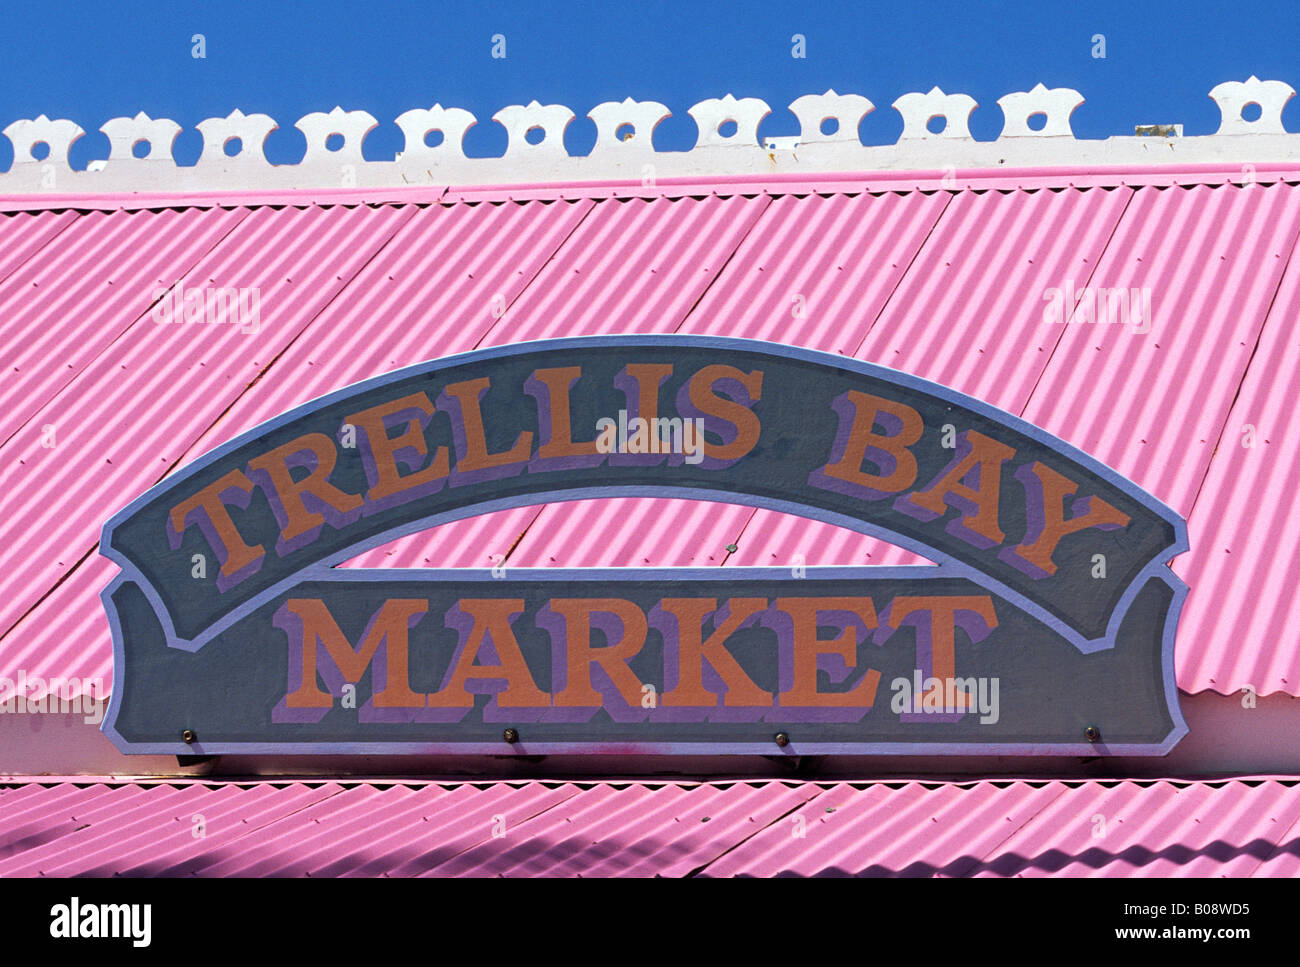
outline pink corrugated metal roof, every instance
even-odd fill
[[[746,183],[628,200],[570,190],[567,200],[504,201],[510,190],[379,204],[186,208],[183,203],[130,213],[53,211],[0,217],[0,359],[10,436],[0,446],[6,482],[0,507],[0,540],[23,564],[0,575],[0,667],[29,674],[109,677],[109,636],[97,595],[114,571],[94,550],[102,521],[176,466],[299,402],[401,365],[478,346],[556,335],[622,331],[715,333],[768,339],[857,355],[940,381],[1026,416],[1114,466],[1190,517],[1191,550],[1176,565],[1193,586],[1179,634],[1176,666],[1182,688],[1300,693],[1300,639],[1287,632],[1298,560],[1269,538],[1300,512],[1289,453],[1289,391],[1300,322],[1292,257],[1300,230],[1300,188],[1290,185],[1074,188],[1063,172],[1052,190],[918,190],[903,179],[892,192],[866,175],[828,183]],[[351,563],[368,566],[487,565],[506,555],[513,566],[893,563],[916,558],[868,538],[772,512],[678,501],[613,500],[520,509],[451,524],[377,548]],[[1146,337],[1105,326],[1054,326],[1042,320],[1043,290],[1066,282],[1150,287],[1157,325]],[[249,336],[232,327],[156,326],[147,315],[154,287],[178,283],[261,287],[262,330]],[[1247,421],[1269,442],[1247,452],[1234,444]],[[41,446],[44,427],[54,426],[56,446]]]
[[[14,433],[73,381],[78,381],[97,356],[138,321],[154,303],[154,290],[169,286],[184,275],[249,213],[245,210],[184,211],[85,213],[34,247],[35,227],[19,231],[14,244],[27,255],[0,279],[0,353],[5,377],[0,385],[0,441],[9,442]]]
[[[1120,221],[1091,282],[1094,287],[1150,288],[1153,310],[1153,331],[1139,337],[1115,325],[1060,327],[1061,339],[1023,414],[1027,419],[1067,440],[1131,479],[1182,514],[1189,514],[1224,422],[1300,231],[1300,189],[1287,185],[1228,186],[1139,190]]]
[[[1293,260],[1288,266],[1252,360],[1232,409],[1215,439],[1215,457],[1188,519],[1193,551],[1175,562],[1175,570],[1193,589],[1181,622],[1218,647],[1184,651],[1179,683],[1192,692],[1207,689],[1228,693],[1250,684],[1260,695],[1282,690],[1296,695],[1300,676],[1300,543],[1285,536],[1297,510],[1297,483],[1300,479],[1300,449],[1293,444],[1300,432],[1300,267]]]
[[[1154,782],[796,783],[792,782],[468,783],[35,783],[0,788],[0,876],[776,876],[1277,876],[1295,872],[1300,851],[1300,788],[1294,780],[1263,779],[1210,782]]]

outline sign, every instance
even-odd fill
[[[115,688],[103,729],[124,752],[186,754],[246,753],[1055,754],[1165,754],[1185,732],[1173,677],[1174,630],[1186,589],[1167,564],[1187,547],[1184,522],[1171,510],[1099,462],[1020,419],[925,380],[859,361],[771,343],[692,336],[623,336],[553,340],[479,351],[403,369],[317,399],[242,435],[158,484],[106,523],[100,547],[123,571],[102,594],[115,640]],[[847,527],[910,549],[936,564],[906,567],[804,567],[605,570],[512,569],[366,570],[333,566],[397,537],[452,520],[519,505],[615,496],[666,496],[746,503]]]

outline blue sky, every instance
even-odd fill
[[[599,101],[632,98],[660,100],[674,113],[654,135],[660,149],[686,149],[696,137],[688,106],[726,93],[763,98],[774,109],[760,130],[762,135],[795,134],[799,128],[785,106],[798,95],[834,89],[868,96],[877,106],[860,128],[867,143],[893,143],[902,123],[889,104],[902,93],[933,87],[971,94],[980,104],[970,123],[975,138],[994,139],[1002,126],[997,97],[1035,85],[1076,87],[1088,100],[1072,116],[1077,137],[1130,134],[1137,123],[1184,123],[1186,135],[1214,132],[1219,112],[1206,93],[1218,82],[1255,75],[1300,86],[1300,1],[1155,3],[1144,0],[1071,2],[647,2],[397,2],[393,0],[316,0],[310,3],[179,0],[52,3],[6,3],[0,10],[0,123],[41,114],[74,119],[88,132],[73,149],[74,167],[109,153],[99,126],[111,117],[145,112],[175,119],[185,128],[175,145],[181,163],[193,163],[202,145],[195,123],[235,109],[271,114],[282,126],[266,142],[271,161],[292,162],[305,146],[293,123],[306,112],[342,107],[367,110],[381,122],[365,143],[368,158],[391,158],[403,141],[392,119],[404,110],[441,104],[469,109],[480,119],[465,140],[470,155],[500,154],[505,132],[489,118],[502,106],[531,101],[566,103],[577,115],[565,138],[572,152],[586,153],[596,134],[585,113]],[[1283,114],[1289,130],[1300,130],[1298,97]],[[490,56],[494,34],[506,37],[506,58]],[[805,36],[806,58],[791,57],[793,34]],[[206,57],[192,57],[192,35],[204,34]],[[1106,57],[1093,57],[1095,34],[1105,35]],[[13,151],[0,137],[0,166],[8,167]]]

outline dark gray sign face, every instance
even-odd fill
[[[1186,546],[1184,521],[1127,480],[1048,434],[992,407],[905,374],[826,354],[740,339],[638,336],[549,341],[478,352],[409,368],[331,394],[250,431],[153,488],[106,524],[101,547],[124,571],[104,593],[116,647],[114,700],[103,727],[124,752],[525,753],[576,752],[858,754],[1163,754],[1185,733],[1173,684],[1172,641],[1185,588],[1167,566]],[[875,534],[939,563],[920,567],[606,571],[370,571],[332,567],[374,545],[449,520],[521,504],[624,495],[684,496],[769,507]]]

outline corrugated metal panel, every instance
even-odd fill
[[[1260,864],[1293,841],[1300,812],[1300,792],[1293,782],[1151,783],[1126,782],[979,783],[968,785],[909,783],[900,787],[838,785],[826,790],[778,825],[765,829],[705,870],[706,875],[728,876],[825,875],[886,876],[1267,876]],[[803,833],[802,840],[792,837],[792,829]]]
[[[37,253],[57,235],[78,219],[77,213],[70,211],[55,212],[45,211],[34,213],[21,213],[0,217],[0,280],[5,278]]]
[[[1293,782],[1232,782],[1224,783],[1094,783],[1067,787],[1050,805],[1001,844],[998,858],[979,871],[981,875],[1052,876],[1234,877],[1271,875],[1262,862],[1295,848],[1296,823],[1300,816],[1300,796]]]
[[[767,197],[706,198],[599,201],[551,262],[494,327],[482,344],[495,345],[556,337],[621,332],[674,332],[704,292],[713,284],[769,202]]]
[[[1195,641],[1195,647],[1180,646],[1179,687],[1192,692],[1210,689],[1228,694],[1248,685],[1262,695],[1277,691],[1300,695],[1300,544],[1290,536],[1300,524],[1297,484],[1300,478],[1300,378],[1300,266],[1291,261],[1238,396],[1218,438],[1215,455],[1188,522],[1192,552],[1179,557],[1174,569],[1192,587],[1182,619],[1184,639]]]
[[[744,507],[705,501],[645,498],[613,498],[597,501],[568,502],[546,505],[507,562],[516,567],[700,567],[721,564],[727,555],[726,546],[741,529],[751,511]]]
[[[0,386],[0,442],[5,442],[149,309],[158,288],[170,288],[247,215],[247,210],[130,212],[90,212],[78,218],[0,283],[0,358],[4,361]]]
[[[0,819],[0,876],[613,876],[948,876],[1268,876],[1294,869],[1300,791],[1294,779],[1220,782],[800,783],[778,781],[699,783],[341,783],[30,784],[4,789]]]
[[[244,333],[237,325],[157,325],[145,317],[129,328],[5,445],[1,454],[9,483],[0,530],[0,546],[41,549],[27,556],[24,567],[0,572],[0,629],[8,630],[94,548],[105,517],[160,479],[215,420],[266,368],[415,209],[337,209],[260,209],[250,212],[219,248],[203,258],[182,282],[187,287],[254,287],[260,289],[261,325],[256,333]],[[9,633],[0,644],[4,668],[33,670],[42,658],[42,634],[22,640]],[[56,426],[57,446],[42,447],[42,426]],[[68,609],[92,607],[92,600],[64,601]],[[100,658],[87,656],[85,666],[99,665]]]
[[[430,568],[439,567],[483,568],[503,564],[512,549],[541,511],[542,507],[526,506],[507,510],[496,511],[444,524],[419,534],[397,539],[363,553],[341,565],[347,567]]]
[[[896,546],[844,528],[792,515],[760,509],[755,511],[734,541],[737,551],[726,556],[725,563],[731,566],[769,566],[784,567],[824,565],[911,565],[929,563],[926,559]]]
[[[1268,186],[1143,189],[1136,192],[1094,276],[1092,287],[1149,288],[1154,319],[1152,331],[1139,336],[1123,325],[1071,325],[1060,327],[1060,341],[1025,411],[1025,418],[1070,442],[1121,473],[1187,516],[1300,229],[1300,189],[1283,184]]]

